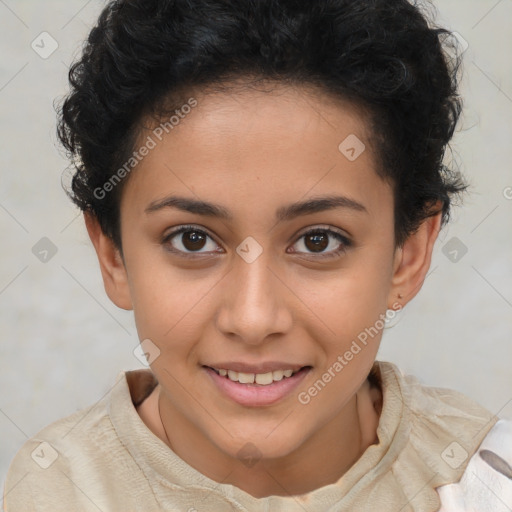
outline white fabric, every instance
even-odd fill
[[[489,432],[482,442],[479,448],[471,458],[465,471],[459,482],[443,486],[437,489],[442,505],[439,512],[512,512],[512,421],[500,419]],[[481,455],[482,450],[489,450],[495,454],[490,457],[497,461],[493,464],[497,469],[493,468]]]

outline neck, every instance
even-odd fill
[[[335,418],[326,424],[296,450],[284,457],[276,459],[261,459],[255,466],[247,467],[238,459],[232,458],[221,451],[207,438],[176,411],[160,392],[160,386],[139,406],[139,414],[148,427],[159,437],[182,459],[202,474],[215,481],[233,485],[257,498],[273,495],[284,496],[305,494],[323,486],[334,483],[341,478],[360,457],[369,446],[378,442],[376,431],[378,424],[382,401],[381,391],[376,388],[370,388],[370,382],[366,381]]]

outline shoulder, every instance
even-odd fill
[[[380,369],[385,386],[383,387],[384,407],[390,409],[393,415],[399,418],[398,431],[402,445],[409,447],[399,456],[402,465],[409,467],[414,464],[427,474],[434,475],[431,484],[433,488],[458,482],[462,476],[471,457],[497,422],[499,418],[471,398],[455,390],[424,385],[416,376],[405,374],[392,363],[380,362]]]
[[[463,512],[467,510],[492,510],[498,512],[512,509],[512,420],[500,419],[487,434],[470,460],[459,482],[437,488],[440,497],[442,506],[439,512]]]
[[[435,436],[442,435],[452,439],[457,438],[468,441],[469,445],[476,448],[499,418],[472,398],[456,390],[426,385],[413,375],[403,373],[398,367],[391,363],[380,361],[380,371],[390,393],[398,395],[400,407],[405,409],[404,413],[408,415],[413,426],[412,435],[416,432],[422,437],[429,432]]]
[[[73,495],[72,488],[64,475],[70,475],[71,461],[77,457],[82,458],[83,447],[87,445],[83,428],[77,429],[81,422],[83,427],[87,425],[86,418],[95,419],[102,415],[97,404],[60,419],[47,426],[31,438],[27,440],[16,454],[9,467],[4,487],[4,504],[7,511],[14,512],[24,510],[44,510],[37,502],[37,497],[45,494],[57,496],[63,500],[72,502]],[[82,442],[77,442],[77,434],[81,434]]]
[[[109,408],[111,401],[112,390],[96,403],[58,420],[47,426],[24,443],[11,462],[4,485],[4,507],[9,512],[29,510],[37,511],[64,510],[96,510],[102,500],[100,491],[104,486],[108,471],[115,472],[115,458],[125,451],[116,433],[109,416]],[[122,371],[116,380],[115,386],[127,384]],[[99,496],[94,496],[96,488]]]

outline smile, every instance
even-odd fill
[[[259,385],[269,385],[275,382],[280,381],[284,378],[289,378],[300,370],[295,370],[290,369],[282,370],[277,370],[265,373],[250,373],[238,372],[231,370],[212,368],[212,369],[221,376],[226,377],[232,381],[244,384],[251,384],[255,383]]]
[[[241,372],[230,369],[202,366],[213,381],[217,389],[224,396],[241,405],[253,407],[271,405],[288,397],[312,369],[311,365],[307,366],[291,368],[278,369],[262,372]]]

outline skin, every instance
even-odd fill
[[[370,339],[365,347],[306,405],[299,402],[297,393],[308,390],[348,349],[360,333],[374,324],[385,311],[402,307],[418,293],[430,265],[432,249],[440,228],[440,213],[427,219],[401,248],[394,248],[393,189],[375,173],[377,158],[372,149],[364,117],[352,104],[336,101],[316,91],[280,86],[273,92],[246,90],[236,93],[193,94],[199,105],[143,159],[128,179],[121,198],[121,231],[123,256],[101,230],[93,215],[85,215],[88,232],[97,252],[107,294],[118,307],[133,310],[140,340],[151,339],[161,352],[150,367],[160,383],[137,411],[148,427],[190,465],[215,481],[233,484],[256,497],[301,494],[338,480],[378,438],[376,434],[382,398],[379,390],[371,389],[366,379],[378,351],[382,332]],[[241,406],[222,395],[201,365],[224,361],[261,362],[271,360],[313,366],[311,371],[291,395],[273,405],[261,407]],[[363,205],[365,212],[343,207],[303,215],[290,220],[275,222],[275,210],[289,204],[326,195],[343,195]],[[146,207],[172,194],[219,204],[232,213],[232,220],[213,218],[168,207],[147,214]],[[331,234],[318,252],[303,234],[316,226],[343,233],[352,243],[332,258],[322,256],[344,246]],[[187,223],[209,234],[194,254],[182,233],[165,242],[164,235]],[[366,150],[352,163],[337,148],[352,133],[366,144]],[[264,251],[249,264],[235,250],[250,235]],[[257,447],[259,460],[250,468],[238,459],[238,452],[249,442]],[[169,251],[169,246],[192,254],[191,258]],[[141,145],[150,132],[141,132]]]

